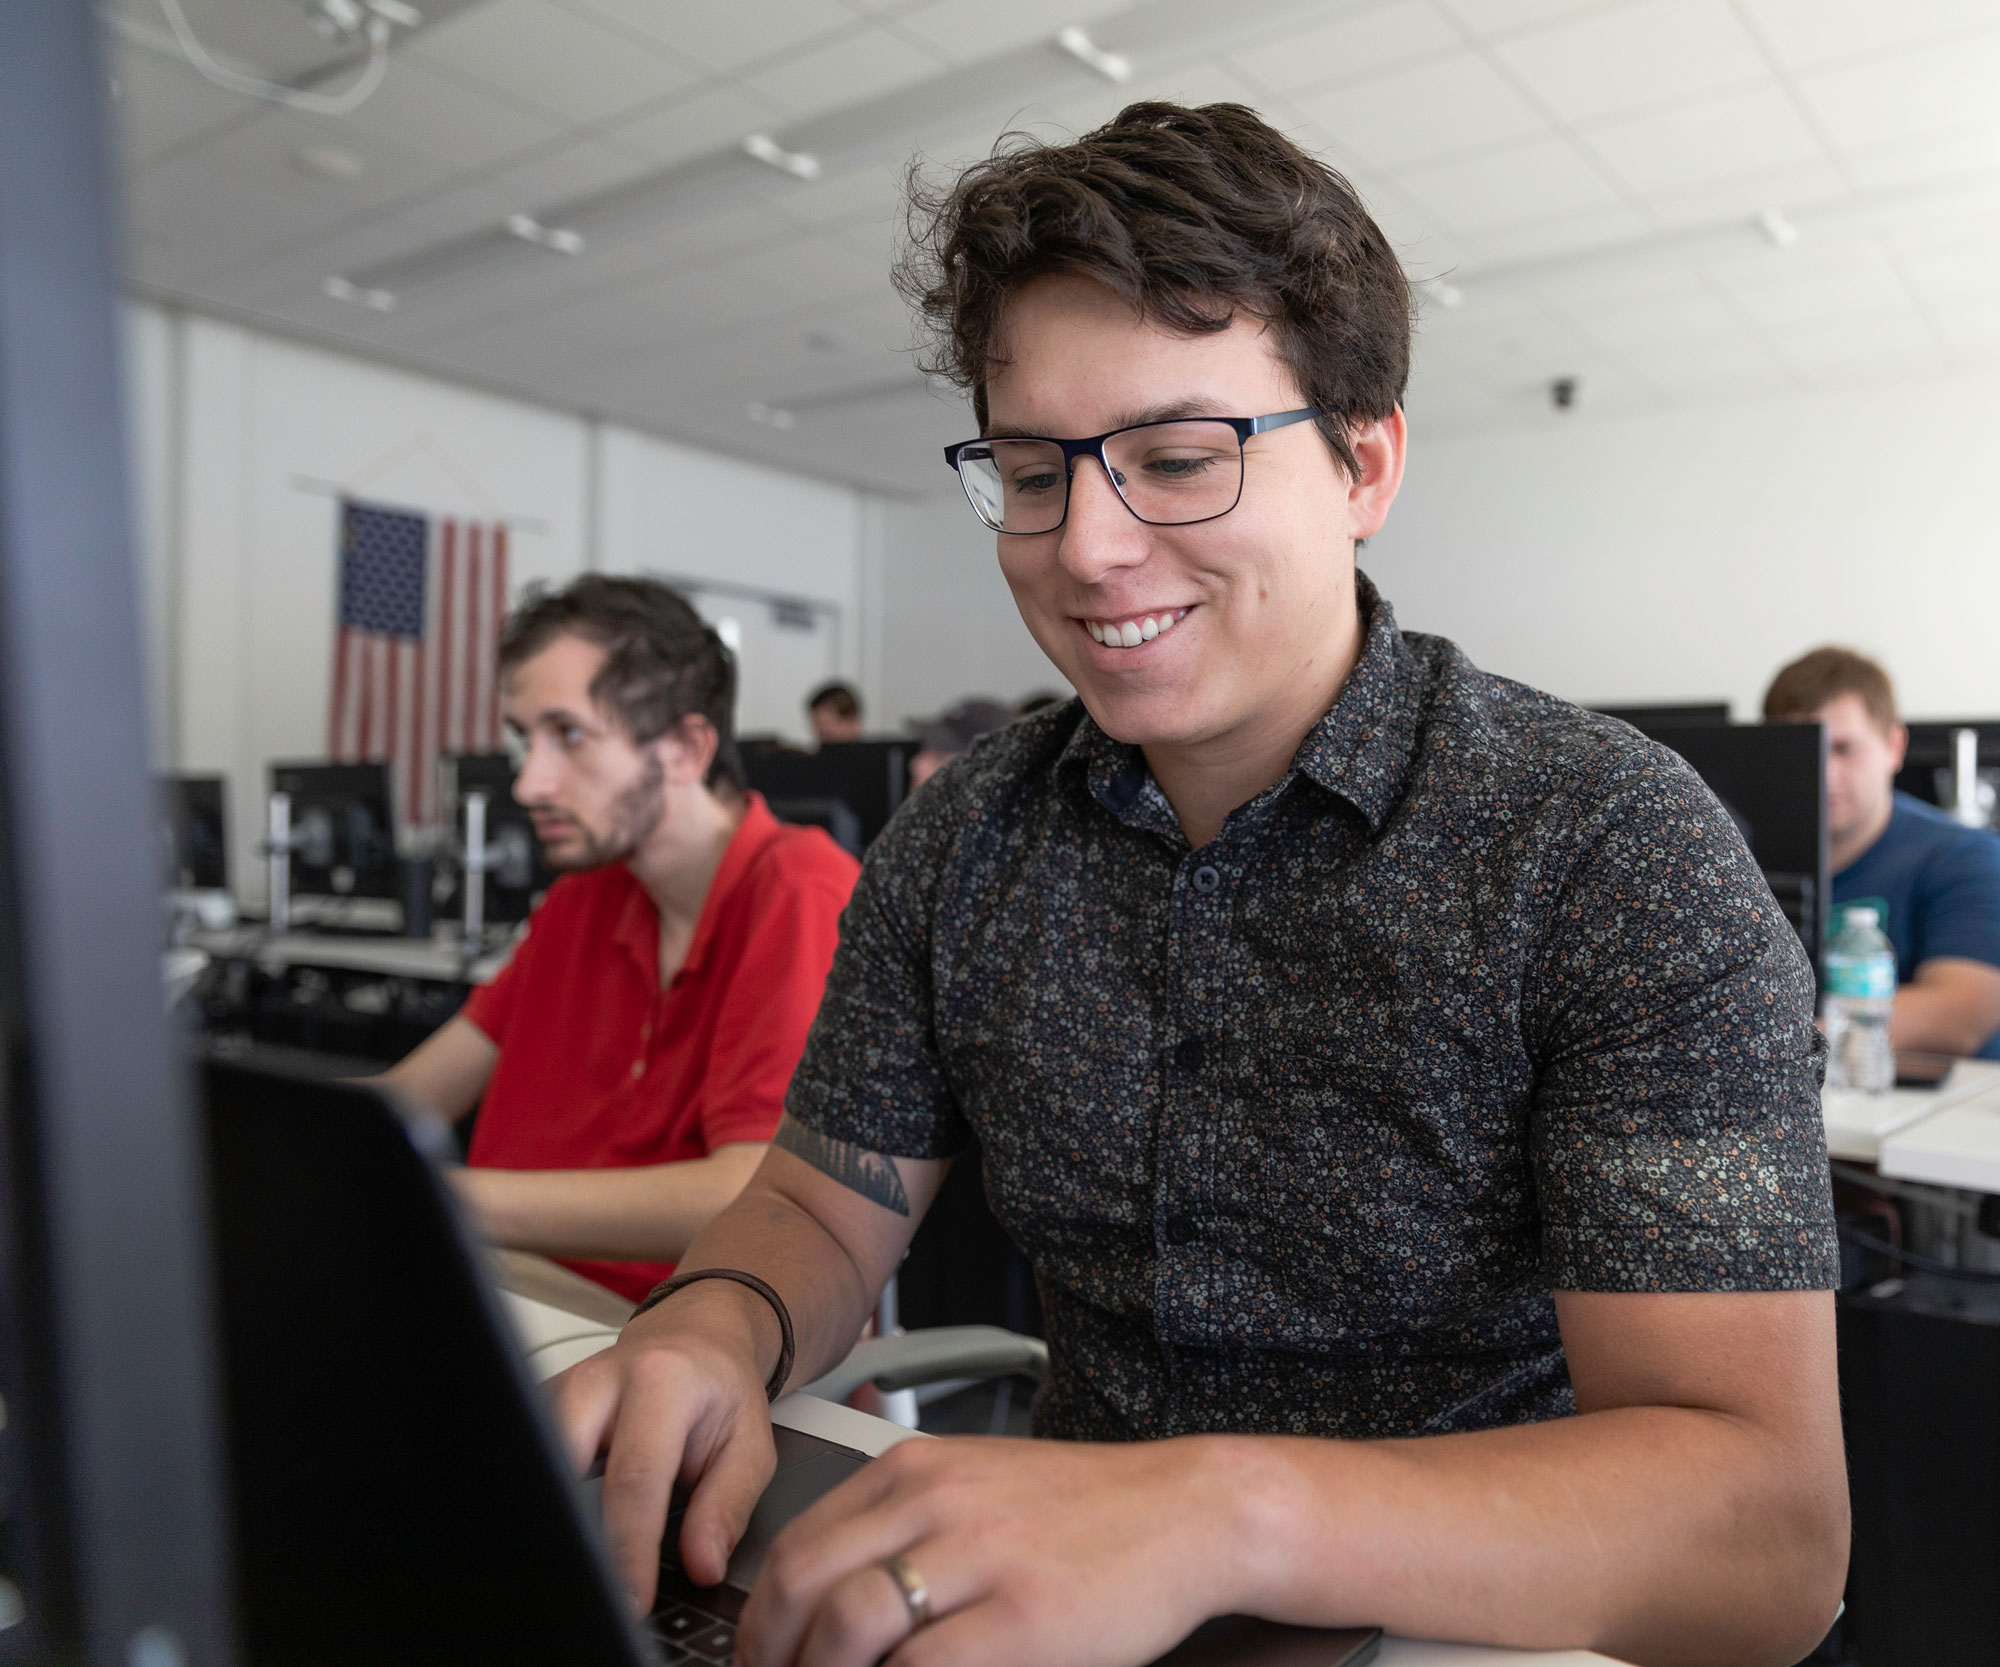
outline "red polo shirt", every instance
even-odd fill
[[[663,991],[659,979],[659,913],[645,890],[623,863],[565,877],[552,887],[509,963],[492,983],[474,992],[461,1012],[501,1049],[477,1117],[468,1162],[498,1169],[563,1169],[640,1166],[702,1157],[721,1144],[770,1140],[821,995],[858,865],[821,830],[780,824],[755,793],[711,884],[684,964]],[[572,1268],[635,1301],[671,1272],[671,1264],[572,1262]]]

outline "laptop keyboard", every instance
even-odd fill
[[[670,1667],[725,1667],[735,1661],[735,1623],[742,1605],[742,1595],[728,1587],[702,1588],[694,1585],[672,1565],[662,1569],[660,1598],[648,1622]]]

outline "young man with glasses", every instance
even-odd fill
[[[532,592],[504,624],[498,653],[503,715],[520,763],[513,794],[529,811],[549,865],[562,872],[502,973],[382,1080],[450,1121],[479,1106],[467,1164],[453,1179],[478,1223],[496,1243],[549,1255],[635,1302],[668,1273],[697,1232],[739,1192],[762,1158],[819,999],[858,865],[819,829],[780,826],[759,796],[745,792],[733,738],[734,662],[685,598],[658,581],[587,574],[559,592]]]
[[[1521,1646],[1595,1646],[1637,1662],[1791,1663],[1819,1640],[1841,1593],[1847,1518],[1833,1360],[1833,1245],[1809,967],[1726,816],[1684,764],[1626,729],[1475,669],[1446,641],[1402,632],[1352,555],[1382,525],[1402,476],[1409,295],[1393,253],[1344,182],[1241,107],[1136,106],[1073,145],[1006,147],[933,202],[906,277],[973,401],[981,437],[949,450],[1032,634],[1081,696],[981,742],[916,796],[870,855],[780,1133],[752,1185],[692,1246],[679,1284],[560,1386],[558,1406],[579,1459],[606,1451],[605,1523],[634,1594],[650,1592],[671,1486],[694,1482],[678,1549],[696,1579],[714,1579],[772,1465],[766,1379],[804,1381],[844,1352],[956,1151],[977,1135],[994,1210],[1036,1265],[1052,1356],[1033,1442],[907,1442],[797,1521],[776,1548],[738,1634],[747,1667],[1125,1666],[1223,1611]]]

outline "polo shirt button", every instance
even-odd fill
[[[1206,1051],[1202,1037],[1198,1034],[1185,1037],[1175,1048],[1174,1061],[1177,1067],[1184,1071],[1191,1073],[1199,1071],[1205,1063]]]
[[[1222,882],[1220,872],[1212,866],[1204,865],[1195,870],[1192,879],[1194,889],[1201,894],[1211,894],[1218,890]]]
[[[638,1079],[643,1075],[644,1069],[644,1060],[639,1060],[634,1062],[631,1070],[631,1074],[634,1079]]]
[[[1197,1236],[1197,1226],[1190,1218],[1183,1215],[1176,1215],[1168,1218],[1165,1224],[1166,1236],[1170,1244],[1179,1247],[1191,1243]]]

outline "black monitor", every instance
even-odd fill
[[[486,793],[486,839],[496,858],[486,873],[485,920],[498,924],[514,924],[527,919],[536,902],[557,877],[547,864],[527,810],[516,801],[511,790],[518,771],[511,757],[504,753],[451,755],[441,760],[443,802],[452,806],[459,849],[463,850],[465,833],[464,796],[474,790]],[[452,907],[458,907],[461,894],[455,892]]]
[[[834,822],[845,823],[828,808],[829,800],[851,810],[862,848],[874,841],[907,793],[909,757],[919,748],[916,740],[896,739],[825,743],[812,753],[772,741],[746,739],[739,745],[749,786],[764,795],[780,818],[788,805],[807,807],[796,819],[835,829]]]
[[[2000,718],[1954,720],[1932,720],[1908,723],[1908,744],[1904,764],[1894,781],[1897,789],[1936,805],[1948,807],[1953,803],[1953,783],[1958,733],[1968,728],[1976,732],[1977,767],[1982,775],[2000,770]]]
[[[1625,722],[1649,736],[1657,729],[1678,729],[1727,725],[1731,720],[1731,706],[1724,702],[1650,705],[1600,706],[1592,709]]]
[[[1699,773],[1735,821],[1787,919],[1798,932],[1817,970],[1824,947],[1831,900],[1825,796],[1825,730],[1815,722],[1732,726],[1706,725],[1650,730],[1651,738],[1679,753]]]
[[[5,1075],[0,1100],[0,1599],[8,1611],[0,1658],[18,1662],[216,1664],[233,1661],[200,1173],[183,1074],[171,1064],[157,943],[157,811],[148,759],[116,340],[95,8],[66,0],[10,0],[0,8],[0,850],[0,1021]]]
[[[183,891],[228,889],[227,786],[221,775],[167,774],[155,779],[161,810],[161,838],[168,885]]]
[[[290,825],[296,842],[291,859],[291,889],[295,896],[400,900],[389,767],[386,763],[285,762],[270,765],[270,790],[290,797]]]

